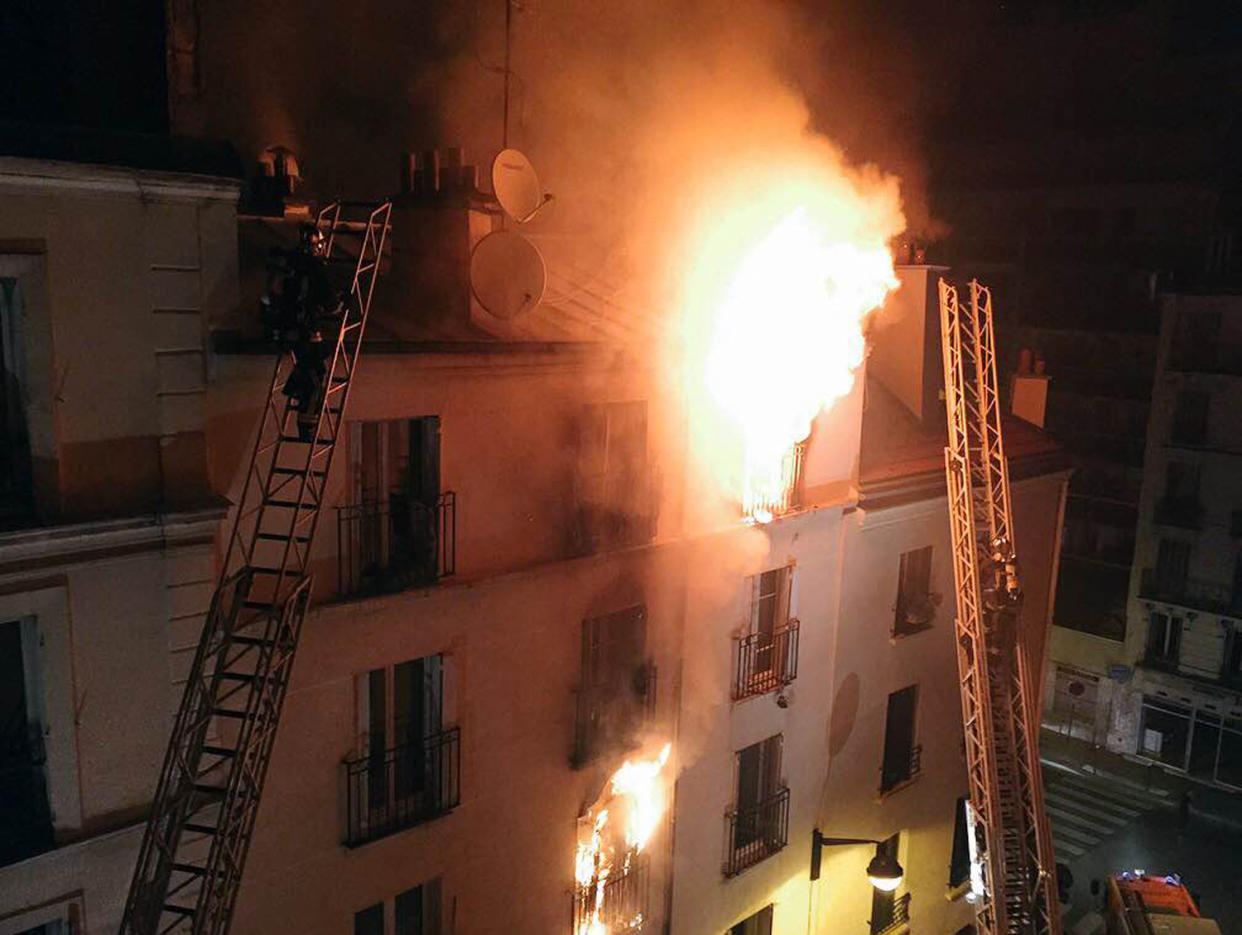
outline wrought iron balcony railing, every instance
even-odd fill
[[[609,684],[577,689],[576,697],[575,735],[571,761],[572,768],[580,768],[608,749],[625,750],[634,745],[640,732],[654,722],[658,680],[658,671],[653,661],[649,660],[633,669],[629,676]]]
[[[784,456],[781,465],[782,488],[779,494],[768,496],[754,495],[743,504],[743,508],[747,515],[752,517],[764,514],[775,517],[800,509],[805,503],[805,482],[804,469],[807,446],[807,441],[796,443]]]
[[[893,899],[889,904],[891,911],[875,915],[870,921],[870,932],[874,935],[883,935],[909,924],[909,905],[912,894],[907,893]]]
[[[728,845],[723,871],[725,877],[731,877],[756,864],[784,848],[788,842],[789,804],[789,788],[783,787],[757,804],[733,810],[726,814]]]
[[[800,621],[791,617],[786,624],[773,630],[771,634],[753,633],[735,638],[736,674],[732,694],[734,701],[776,690],[793,681],[797,674]]]
[[[386,501],[373,501],[337,508],[339,595],[343,597],[372,593],[387,593],[425,585],[455,573],[456,555],[456,493],[449,491],[441,494],[434,506],[411,500],[403,493],[393,492]]]
[[[598,919],[605,931],[611,933],[623,933],[635,930],[647,916],[649,884],[649,855],[632,853],[626,857],[622,866],[612,870],[602,888],[602,895],[593,887],[574,886],[572,906],[572,935],[591,935],[597,899],[599,903]]]
[[[885,764],[881,769],[881,782],[880,789],[881,793],[889,792],[919,775],[921,771],[921,745],[914,745],[910,747],[908,757],[898,764]]]
[[[575,533],[580,550],[588,553],[640,545],[652,540],[656,533],[659,509],[660,475],[654,467],[646,466],[634,470],[609,472],[580,477],[576,486],[577,527]]]
[[[346,846],[355,847],[446,814],[460,803],[460,728],[454,727],[433,734],[421,740],[345,761],[347,812]]]

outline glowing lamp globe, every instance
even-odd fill
[[[904,874],[903,869],[894,857],[878,851],[867,867],[867,873],[869,881],[873,887],[883,891],[890,892],[895,890],[900,886]]]

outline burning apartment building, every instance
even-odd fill
[[[316,215],[298,181],[317,159],[344,196],[391,201],[367,329],[306,554],[311,597],[231,921],[234,931],[395,933],[612,932],[960,931],[971,924],[965,769],[955,653],[935,284],[941,267],[893,267],[886,240],[900,232],[894,190],[792,133],[800,152],[786,165],[743,158],[736,183],[773,183],[771,202],[712,202],[685,224],[679,257],[697,257],[670,330],[605,267],[586,276],[557,244],[555,218],[527,224],[496,184],[458,148],[383,155],[354,135],[307,148],[260,137],[262,101],[248,113],[225,71],[228,18],[205,15],[171,23],[174,110],[190,129],[230,137],[260,169],[248,180],[215,150],[138,157],[59,136],[0,159],[0,272],[6,431],[0,606],[6,710],[0,932],[107,931],[120,924],[165,751],[246,489],[266,400],[282,398],[258,310],[269,249],[289,245]],[[1025,652],[1042,661],[1067,473],[1056,445],[1036,429],[1006,421],[1027,603]],[[902,868],[886,889],[868,884],[867,862],[880,856]],[[280,118],[302,127],[311,95],[292,90]],[[872,843],[823,849],[812,874],[812,842],[840,836]],[[543,190],[516,161],[523,191]]]

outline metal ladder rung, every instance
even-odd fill
[[[251,565],[251,570],[255,573],[275,576],[294,577],[301,577],[303,572],[292,568],[286,569],[279,569],[274,567],[256,566]]]
[[[201,784],[194,784],[193,789],[201,794],[219,798],[223,798],[227,791],[221,787],[212,786]]]
[[[168,903],[164,903],[162,907],[163,911],[177,914],[183,917],[193,917],[196,913],[195,909]]]
[[[206,745],[202,748],[204,753],[215,756],[230,757],[237,755],[237,750],[231,748],[221,747],[210,745]]]
[[[315,477],[326,477],[326,472],[318,470],[313,470],[305,468],[296,468],[274,467],[271,473],[287,476],[305,476],[308,474]]]
[[[183,825],[184,830],[189,832],[207,835],[215,835],[218,831],[217,827],[188,822]]]
[[[274,533],[266,533],[258,532],[254,538],[266,541],[278,541],[283,542],[291,540],[303,544],[310,542],[310,536],[298,535],[298,536]]]
[[[206,873],[206,868],[191,864],[180,862],[175,862],[171,865],[173,870],[178,872],[200,876]]]
[[[246,711],[240,710],[221,708],[213,708],[212,711],[213,716],[234,718],[235,719],[244,719],[247,715]]]

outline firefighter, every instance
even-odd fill
[[[299,440],[313,442],[323,397],[326,358],[335,345],[324,338],[335,337],[340,325],[343,299],[331,286],[327,271],[325,242],[319,230],[311,223],[300,227],[298,247],[288,251],[275,250],[269,263],[268,293],[262,298],[262,311],[269,334],[282,350],[292,353],[293,365],[282,391],[295,404]]]

